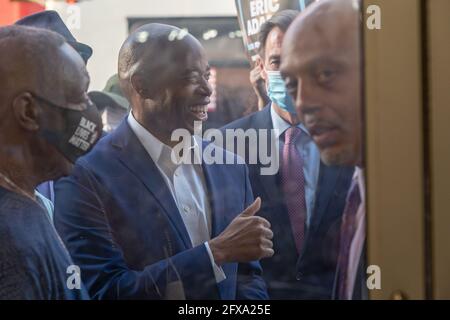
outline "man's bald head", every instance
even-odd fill
[[[310,5],[292,24],[286,34],[284,55],[289,55],[293,49],[302,50],[295,45],[298,44],[298,40],[310,34],[315,35],[307,37],[308,40],[307,45],[309,46],[321,44],[321,50],[343,48],[348,49],[349,44],[353,46],[358,39],[360,27],[359,11],[358,0],[321,0]]]
[[[362,153],[361,109],[362,105],[361,92],[361,49],[360,34],[361,26],[358,0],[322,0],[311,5],[294,21],[288,30],[283,42],[281,70],[286,80],[286,84],[296,101],[296,106],[298,113],[310,131],[321,152],[322,159],[326,164],[361,165]]]
[[[122,88],[129,99],[132,91],[136,91],[146,97],[151,97],[172,82],[174,77],[180,72],[180,65],[184,65],[189,55],[203,53],[203,49],[198,40],[184,30],[168,25],[152,23],[143,26],[134,31],[127,39],[120,50],[118,72]]]

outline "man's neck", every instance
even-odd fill
[[[133,109],[132,114],[132,115],[137,122],[142,126],[156,138],[164,144],[172,148],[179,143],[176,141],[172,141],[171,139],[171,135],[168,135],[164,129],[160,127],[159,123],[158,122],[154,122],[146,117],[145,117],[143,112],[135,112]]]
[[[15,160],[7,157],[2,157],[2,160],[0,162],[0,173],[1,179],[0,183],[3,187],[7,189],[15,192],[20,191],[32,198],[34,198],[34,192],[35,188],[39,185],[40,181],[44,181],[46,179],[39,179],[33,171],[33,167],[31,165],[27,165],[24,161],[21,161],[20,157],[15,157]],[[1,153],[5,154],[2,149]]]
[[[277,114],[284,120],[292,126],[298,125],[300,122],[297,115],[295,114],[293,114],[279,107],[276,103],[272,102],[272,107]]]

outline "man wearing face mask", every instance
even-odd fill
[[[337,240],[339,224],[344,205],[345,195],[349,186],[353,169],[324,166],[321,162],[319,151],[308,132],[297,116],[293,101],[288,93],[280,73],[281,47],[285,32],[298,14],[295,10],[284,10],[276,14],[261,27],[260,38],[261,74],[267,85],[267,92],[271,102],[262,110],[231,123],[222,129],[258,129],[274,130],[271,139],[277,139],[279,143],[279,172],[274,175],[262,175],[260,170],[263,165],[259,162],[253,165],[248,163],[251,182],[254,194],[262,198],[262,207],[259,214],[271,223],[274,234],[274,257],[261,261],[270,297],[274,299],[331,299],[336,259],[333,245]],[[259,153],[256,146],[247,144],[245,154]],[[268,146],[272,141],[266,141]]]
[[[87,299],[88,295],[76,274],[71,282],[67,270],[74,264],[49,219],[42,202],[34,193],[36,186],[45,181],[56,179],[69,174],[73,163],[80,156],[88,152],[101,134],[101,120],[95,107],[88,98],[86,91],[90,81],[83,60],[71,46],[58,34],[45,30],[19,26],[0,27],[0,85],[2,89],[0,94],[0,299]]]
[[[15,25],[33,27],[53,31],[64,37],[68,44],[78,52],[86,64],[92,55],[93,51],[91,47],[83,43],[78,42],[72,34],[58,13],[52,10],[46,10],[25,17],[15,22]],[[44,203],[51,218],[53,218],[53,206],[54,198],[53,181],[47,181],[37,187],[36,194]]]

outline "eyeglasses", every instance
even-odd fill
[[[57,108],[64,109],[68,109],[76,111],[83,111],[90,107],[96,106],[95,105],[89,98],[84,102],[77,104],[70,103],[65,106],[62,106],[54,103],[45,98],[42,97],[34,93],[30,94],[37,100],[50,106]]]

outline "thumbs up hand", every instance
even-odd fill
[[[220,265],[231,262],[247,262],[263,258],[270,257],[274,254],[272,239],[273,233],[270,228],[270,223],[265,219],[255,215],[259,210],[262,203],[259,197],[254,202],[235,218],[221,234],[208,242],[216,264]]]

